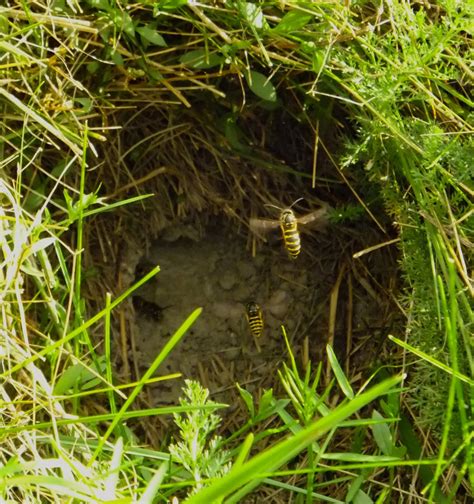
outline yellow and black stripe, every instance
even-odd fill
[[[301,240],[298,228],[299,225],[305,226],[312,222],[321,227],[328,223],[328,215],[330,207],[325,203],[321,202],[321,208],[308,213],[297,218],[291,207],[300,200],[296,200],[289,208],[282,208],[269,204],[265,205],[277,208],[280,212],[279,219],[264,219],[252,217],[249,222],[249,226],[252,231],[262,238],[261,234],[280,227],[285,247],[291,259],[296,259],[301,251]]]
[[[253,302],[249,302],[246,306],[246,314],[251,333],[255,337],[257,338],[261,336],[263,332],[264,324],[262,311],[260,307],[257,303]]]
[[[300,236],[298,230],[297,223],[297,219],[294,213],[291,209],[286,209],[281,212],[280,221],[280,225],[286,249],[290,257],[294,260],[300,254],[301,248],[301,243]]]

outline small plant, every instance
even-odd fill
[[[221,442],[221,436],[212,436],[212,432],[220,425],[221,418],[213,412],[217,404],[209,399],[209,391],[197,382],[190,380],[185,380],[185,386],[183,390],[185,397],[180,399],[181,406],[196,408],[183,414],[174,413],[174,420],[180,431],[179,436],[182,440],[169,445],[169,451],[174,462],[180,465],[189,472],[193,481],[193,493],[204,487],[204,479],[220,477],[227,473],[231,467],[229,452],[220,448]]]

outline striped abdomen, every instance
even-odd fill
[[[301,250],[301,244],[300,237],[297,226],[297,220],[293,212],[290,209],[283,211],[280,220],[280,224],[286,249],[290,257],[294,259],[298,256]]]
[[[263,331],[264,326],[263,317],[261,309],[258,304],[254,302],[249,302],[246,307],[246,313],[248,322],[252,335],[257,338],[261,336]]]

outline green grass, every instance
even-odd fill
[[[135,3],[93,0],[86,2],[10,2],[11,7],[0,7],[1,136],[0,179],[1,393],[0,493],[4,502],[165,502],[175,496],[190,502],[242,502],[246,495],[263,489],[279,490],[299,502],[469,502],[474,484],[473,441],[472,269],[473,189],[472,33],[473,5],[467,2],[224,2],[199,5],[177,0]],[[328,381],[322,380],[322,363],[302,368],[291,355],[278,374],[282,392],[265,391],[259,401],[239,387],[248,417],[236,431],[217,437],[219,407],[196,382],[190,382],[180,406],[148,408],[137,407],[140,394],[150,383],[177,377],[161,373],[161,365],[201,312],[196,307],[142,376],[128,384],[118,383],[114,361],[114,315],[133,291],[160,271],[158,266],[132,287],[99,298],[88,295],[101,281],[91,259],[99,248],[93,230],[103,225],[103,215],[115,223],[156,200],[136,182],[150,173],[179,177],[198,176],[209,195],[182,194],[183,216],[194,211],[222,209],[222,202],[244,220],[254,184],[247,165],[263,180],[288,178],[296,188],[316,183],[337,195],[341,183],[362,203],[370,219],[389,236],[387,225],[377,217],[380,200],[398,230],[403,291],[399,300],[407,315],[405,332],[390,335],[391,350],[403,352],[403,359],[382,363],[357,391],[328,346],[326,357],[330,367]],[[142,445],[131,427],[142,419],[174,414],[177,439],[156,449]],[[285,119],[305,138],[289,152],[290,164],[278,150]],[[154,111],[139,132],[127,128],[149,108]],[[171,192],[161,178],[156,190],[163,201],[172,199]],[[268,133],[265,145],[260,143],[259,126]],[[118,136],[117,128],[123,128],[130,143]],[[235,193],[235,179],[246,195]],[[185,131],[187,142],[180,143],[179,132]]]

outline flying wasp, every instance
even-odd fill
[[[325,204],[319,209],[297,218],[292,208],[295,204],[304,198],[300,198],[295,201],[287,208],[281,208],[267,203],[265,206],[273,207],[280,211],[280,215],[279,220],[274,220],[255,218],[251,218],[249,224],[251,229],[258,234],[259,231],[263,232],[280,227],[285,246],[290,258],[296,259],[301,251],[301,243],[300,234],[298,229],[298,225],[305,225],[319,220],[321,224],[326,222],[326,216],[329,206]]]
[[[262,311],[260,307],[257,303],[252,301],[246,304],[246,314],[251,333],[255,338],[259,338],[263,332],[264,324]]]

